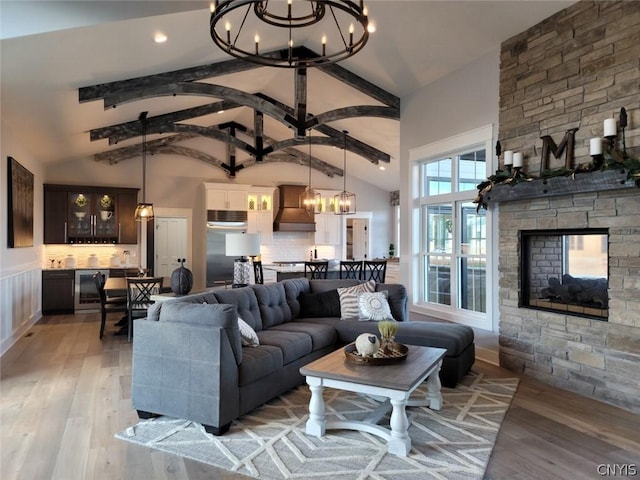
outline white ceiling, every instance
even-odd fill
[[[1,113],[3,124],[45,164],[83,159],[91,160],[93,154],[126,145],[109,146],[106,140],[90,142],[88,130],[135,120],[141,111],[149,111],[149,117],[215,101],[210,98],[170,97],[142,100],[105,110],[101,101],[79,104],[77,88],[212,63],[231,58],[216,47],[210,39],[208,2],[188,1],[15,1],[0,0]],[[402,98],[491,51],[503,41],[570,5],[574,1],[374,1],[368,1],[369,15],[377,24],[377,30],[363,51],[340,65]],[[399,189],[399,125],[397,121],[367,118],[335,122],[331,126],[392,155],[392,162],[382,174],[367,159],[349,159],[348,172],[386,190]],[[215,78],[214,83],[230,85],[251,92],[262,92],[288,104],[293,104],[293,72],[288,70],[263,67],[248,72]],[[372,100],[311,68],[308,91],[308,112],[316,113],[348,105],[375,104]],[[251,127],[253,120],[248,109],[241,108],[193,121],[204,126],[233,120]],[[342,150],[328,147],[314,148],[313,155],[342,168]],[[273,121],[265,121],[265,134],[278,140],[290,137],[292,132]],[[212,151],[211,139],[198,139],[189,142],[190,147]],[[170,39],[164,44],[155,44],[152,37],[156,31],[163,31]],[[265,50],[285,46],[264,44]],[[310,40],[308,47],[319,50]],[[125,144],[140,143],[138,138]]]

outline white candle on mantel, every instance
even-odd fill
[[[523,154],[520,152],[515,152],[513,155],[513,167],[516,168],[521,168],[523,165]]]
[[[512,165],[513,163],[513,151],[508,150],[504,152],[504,165],[507,166]]]
[[[604,137],[617,136],[616,120],[613,118],[608,118],[604,120]]]
[[[601,138],[597,137],[590,139],[590,155],[601,155],[602,153],[602,142]]]

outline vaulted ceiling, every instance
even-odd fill
[[[281,143],[296,136],[295,128],[282,115],[296,113],[296,71],[264,67],[229,72],[187,80],[173,92],[165,86],[160,95],[152,96],[132,88],[128,97],[115,100],[116,108],[102,101],[82,101],[79,92],[88,91],[87,87],[210,65],[225,65],[231,58],[214,46],[208,31],[208,2],[174,1],[1,1],[0,6],[1,113],[3,124],[45,164],[73,161],[125,161],[140,145],[138,116],[148,110],[149,145],[174,155],[195,156],[219,169],[229,158],[225,145],[235,145],[238,164],[256,162],[256,127],[262,129],[264,145],[280,144],[281,148],[263,157],[272,161],[290,161],[308,148],[295,142]],[[353,74],[394,96],[409,102],[411,93],[497,48],[501,42],[574,2],[568,1],[441,1],[369,1],[370,16],[379,28],[363,51],[338,65],[348,76]],[[328,71],[312,68],[306,82],[307,100],[305,113],[313,125],[313,116],[333,111],[318,123],[314,134],[319,139],[313,147],[314,167],[329,175],[341,174],[342,150],[336,147],[341,130],[349,130],[349,173],[387,190],[398,189],[399,121],[388,113],[393,106],[370,91]],[[170,39],[163,45],[151,41],[155,31],[163,31]],[[256,124],[256,102],[262,102],[269,112]],[[220,94],[226,88],[227,93],[243,92],[255,99],[250,101]],[[284,47],[267,41],[261,47],[272,50]],[[306,46],[316,50],[320,47],[311,38]],[[382,173],[374,164],[383,164],[388,168]],[[208,89],[205,95],[195,95],[197,89]],[[185,83],[210,85],[190,88]],[[366,105],[370,110],[353,110]]]

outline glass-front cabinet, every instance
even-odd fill
[[[248,222],[247,233],[256,233],[260,235],[260,241],[263,245],[272,243],[273,237],[273,207],[274,189],[271,187],[255,187],[251,186],[247,198]]]
[[[102,243],[107,244],[114,243],[133,244],[137,243],[137,231],[134,214],[137,203],[137,189],[86,186],[44,185],[44,244]]]
[[[82,239],[93,239],[97,238],[104,239],[105,244],[108,239],[118,238],[118,225],[119,221],[117,209],[117,195],[110,192],[99,193],[95,194],[80,192],[69,192],[68,197],[69,204],[68,221],[68,238],[77,240],[80,244]]]

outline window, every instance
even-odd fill
[[[483,130],[483,135],[472,135],[472,142],[459,141],[455,145],[447,144],[449,153],[439,154],[438,149],[441,145],[423,147],[422,156],[411,151],[415,166],[414,173],[417,177],[418,213],[413,229],[419,251],[415,259],[419,287],[414,293],[414,304],[432,314],[436,311],[444,318],[476,325],[482,328],[490,328],[488,292],[488,235],[491,231],[488,225],[487,212],[473,203],[477,193],[477,185],[486,179],[488,174],[487,157],[490,153],[491,131],[489,126]]]

